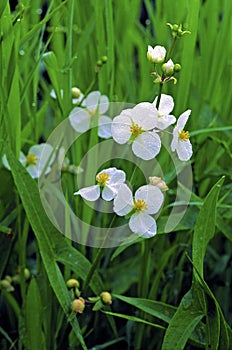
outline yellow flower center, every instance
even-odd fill
[[[26,160],[26,165],[36,165],[37,161],[39,158],[38,158],[33,154],[31,153],[27,155]]]
[[[96,177],[96,180],[100,186],[105,186],[107,181],[111,180],[110,179],[110,178],[109,174],[108,174],[104,172],[100,174],[99,173]]]
[[[89,109],[89,113],[91,117],[91,118],[95,116],[97,111],[97,108],[90,111]]]
[[[142,212],[147,209],[148,209],[147,204],[144,200],[139,200],[141,199],[137,200],[134,202],[134,208],[135,210],[140,212],[141,210]]]
[[[131,125],[130,129],[132,136],[136,136],[135,137],[139,136],[142,132],[142,127],[137,124],[132,124],[132,127]]]
[[[160,113],[158,113],[158,118],[162,118],[164,116]]]
[[[189,140],[190,136],[188,131],[186,131],[182,130],[178,132],[179,139],[182,141],[186,141]]]

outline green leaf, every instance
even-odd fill
[[[197,308],[197,304],[191,290],[182,298],[182,299],[180,304],[175,314],[170,322],[168,327],[166,331],[162,347],[162,350],[183,350],[188,340],[192,334],[194,330],[204,316],[203,312]]]
[[[176,311],[176,307],[160,302],[146,299],[139,298],[127,297],[115,294],[113,294],[113,297],[123,301],[147,313],[148,314],[158,318],[168,323],[169,323],[172,317]]]
[[[206,251],[207,246],[209,242],[213,237],[215,232],[215,227],[216,207],[217,201],[221,187],[224,181],[224,177],[222,177],[213,187],[208,194],[206,198],[198,216],[194,231],[193,242],[193,248],[192,252],[193,258],[193,263],[199,272],[203,279],[203,270],[204,258]]]
[[[42,311],[41,298],[37,283],[35,279],[33,278],[30,283],[28,288],[27,299],[26,297],[25,316],[26,338],[26,349],[42,350],[46,348],[46,343],[44,334],[42,328]]]
[[[70,316],[70,310],[71,300],[61,272],[55,260],[56,257],[55,248],[53,240],[58,238],[60,235],[50,222],[47,217],[41,205],[38,191],[38,187],[35,181],[30,176],[22,165],[15,157],[11,150],[8,147],[6,150],[7,158],[9,162],[14,180],[20,196],[29,221],[37,240],[40,252],[48,277],[49,281],[60,304],[67,318]],[[69,320],[77,337],[79,340],[83,349],[87,349],[76,318],[70,318]]]
[[[7,4],[8,0],[1,0],[0,5],[0,17],[1,17],[4,11]]]
[[[101,311],[104,313],[108,315],[109,315],[122,318],[127,320],[136,322],[141,323],[154,327],[161,329],[165,329],[166,328],[160,325],[149,322],[140,318],[134,316],[130,316],[122,314],[115,313],[107,311]]]

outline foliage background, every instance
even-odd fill
[[[231,23],[232,2],[228,0],[129,1],[113,0],[21,1],[15,3],[2,0],[0,4],[0,27],[1,33],[0,66],[0,153],[8,155],[12,171],[0,168],[0,280],[7,275],[14,276],[27,266],[32,275],[28,281],[20,274],[14,292],[0,291],[0,345],[2,349],[80,349],[115,349],[119,346],[126,349],[193,349],[198,348],[231,349],[231,274],[231,220],[232,128],[231,121],[232,61]],[[162,221],[168,213],[168,208],[161,219],[159,235],[147,241],[140,241],[125,249],[108,249],[102,252],[101,262],[84,292],[85,297],[96,295],[108,288],[114,295],[112,307],[104,307],[106,313],[94,312],[88,307],[83,315],[73,317],[70,310],[71,298],[64,282],[71,276],[78,278],[84,287],[92,263],[98,254],[96,250],[74,244],[60,235],[50,223],[40,203],[36,181],[32,180],[16,160],[21,149],[26,152],[30,146],[46,140],[55,126],[67,117],[72,107],[71,87],[77,86],[85,93],[94,79],[96,62],[105,54],[109,59],[102,69],[92,87],[109,96],[110,100],[131,102],[152,101],[158,92],[150,76],[151,67],[146,58],[147,44],[170,46],[171,37],[166,22],[180,23],[192,32],[178,41],[174,53],[174,60],[182,65],[177,85],[167,84],[164,91],[175,98],[174,114],[178,115],[188,108],[193,111],[188,125],[194,149],[192,161],[194,184],[190,206],[182,223],[170,234],[162,235]],[[71,194],[75,185],[73,175],[65,174],[64,181]],[[81,160],[76,151],[68,154],[75,165]],[[170,178],[170,205],[175,192],[175,182]],[[53,87],[59,97],[55,101],[49,96]],[[63,99],[58,95],[62,88],[64,92]],[[13,236],[9,239],[8,228],[12,230]],[[186,256],[186,252],[192,259],[192,263]]]

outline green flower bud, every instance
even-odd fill
[[[107,61],[108,59],[108,57],[107,56],[102,56],[101,60],[104,65]]]
[[[79,280],[78,282],[76,279],[69,279],[66,283],[66,285],[69,289],[74,288],[79,288],[80,286]]]
[[[82,314],[85,308],[85,300],[82,298],[77,298],[79,299],[74,299],[74,300],[71,305],[72,311],[74,311],[74,312]]]
[[[8,280],[4,279],[5,280],[1,280],[0,283],[0,288],[4,289],[9,292],[14,291],[14,288]]]
[[[103,63],[102,60],[98,60],[97,63],[97,67],[101,67]]]
[[[174,70],[175,72],[179,72],[181,69],[181,65],[179,64],[174,64]]]
[[[162,65],[162,69],[163,73],[165,73],[167,75],[172,75],[174,71],[174,64],[172,60],[170,59],[169,58],[168,62],[167,62]]]
[[[75,98],[79,98],[81,94],[81,90],[79,88],[75,87],[73,87],[71,91],[72,91],[72,97]]]
[[[24,276],[25,280],[28,280],[30,278],[31,274],[29,269],[27,268],[25,268],[24,271]]]
[[[78,288],[75,288],[75,295],[76,297],[80,297],[80,293],[81,294]]]
[[[105,291],[106,292],[102,292],[100,295],[102,303],[108,305],[112,304],[112,298],[110,293]]]

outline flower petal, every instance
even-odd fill
[[[75,107],[71,112],[69,116],[69,119],[70,123],[74,130],[82,133],[86,132],[88,130],[90,126],[91,118],[88,112],[85,110],[79,107]]]
[[[90,111],[96,110],[96,109],[98,106],[99,101],[101,96],[100,91],[93,91],[89,93],[86,98],[83,102],[82,105],[88,107],[86,108]]]
[[[98,122],[98,136],[102,138],[106,139],[112,136],[111,130],[112,120],[112,119],[107,116],[103,116],[105,115],[101,116],[100,115]]]
[[[73,194],[75,195],[79,195],[83,198],[89,201],[96,201],[100,196],[100,189],[99,185],[95,185],[91,186],[88,187],[84,188],[83,188],[78,191]]]
[[[99,110],[100,114],[103,114],[108,110],[109,106],[109,100],[107,96],[106,95],[102,95],[100,98],[99,105]]]
[[[183,161],[188,161],[191,157],[193,153],[192,148],[192,146],[189,140],[185,141],[181,141],[180,139],[176,148],[177,154],[180,160]]]
[[[130,138],[131,137],[131,133],[130,128],[132,124],[131,120],[128,116],[124,115],[119,115],[113,119],[111,128],[112,136],[115,141],[120,144],[123,144],[127,142]]]
[[[113,169],[110,174],[110,177],[109,184],[122,184],[126,179],[126,175],[124,171],[116,168],[110,168]]]
[[[132,145],[132,150],[133,152],[136,156],[145,160],[149,160],[154,158],[160,151],[161,145],[160,137],[159,136],[156,132],[152,131],[153,132],[145,132],[138,136]]]
[[[116,196],[118,192],[116,189],[114,192],[114,188],[110,186],[105,185],[105,187],[103,189],[102,193],[102,197],[105,201],[109,201],[113,200]]]
[[[171,150],[174,152],[176,149],[178,145],[178,130],[176,126],[173,131],[173,138],[171,144]]]
[[[178,130],[183,130],[185,126],[185,124],[186,124],[191,113],[191,110],[189,109],[187,110],[180,115],[177,122],[177,126],[176,126]]]
[[[132,215],[129,222],[129,226],[132,232],[143,236],[144,237],[151,237],[155,235],[156,233],[156,223],[153,217],[145,213],[143,213],[139,212],[141,213],[136,213]]]
[[[137,124],[142,127],[143,130],[149,130],[153,129],[156,125],[156,118],[158,114],[157,110],[154,107],[152,103],[144,102],[137,104],[133,109],[133,113],[131,117],[134,123]]]
[[[136,200],[140,199],[145,201],[148,207],[145,211],[145,213],[149,214],[153,214],[157,213],[160,209],[162,205],[164,200],[164,196],[162,192],[158,187],[150,185],[144,185],[139,188],[135,193],[135,200]]]
[[[161,115],[167,115],[173,110],[174,106],[174,101],[171,95],[161,94],[161,97],[158,110]],[[156,105],[158,97],[156,97],[153,103],[153,104],[156,108]]]
[[[129,213],[133,208],[133,198],[132,193],[128,186],[126,184],[122,184],[119,189],[118,193],[114,200],[114,205],[113,209],[116,214],[120,216],[123,216]]]
[[[159,130],[163,130],[165,129],[176,122],[176,118],[172,115],[166,115],[162,116],[158,116],[157,119],[156,124],[156,128],[161,129]]]

